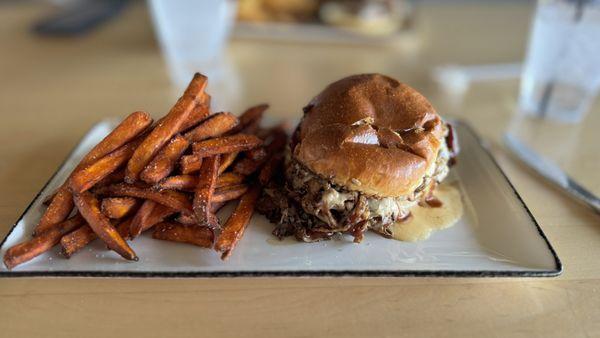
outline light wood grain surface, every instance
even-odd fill
[[[237,77],[239,93],[230,110],[237,112],[248,104],[270,102],[272,115],[294,118],[299,116],[301,107],[326,84],[348,74],[362,72],[383,72],[403,80],[425,93],[442,113],[465,118],[490,143],[500,163],[532,211],[563,261],[564,274],[550,279],[318,278],[156,279],[39,278],[0,279],[0,337],[77,337],[138,336],[153,337],[218,336],[303,337],[323,336],[524,337],[600,337],[600,218],[562,195],[510,158],[499,142],[503,131],[510,126],[593,190],[600,194],[600,137],[596,131],[600,121],[598,103],[583,125],[566,127],[533,121],[517,121],[513,118],[519,82],[511,80],[477,84],[460,100],[440,92],[429,76],[434,66],[451,63],[466,64],[519,61],[523,56],[532,6],[515,2],[474,6],[425,3],[419,6],[417,35],[421,45],[415,50],[234,41],[226,52]],[[10,3],[0,4],[0,229],[2,237],[90,125],[106,117],[122,116],[136,109],[146,109],[157,116],[167,109],[175,98],[143,3],[137,3],[116,20],[88,36],[69,39],[36,37],[30,33],[31,23],[49,10],[39,3]]]

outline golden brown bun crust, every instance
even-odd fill
[[[305,114],[300,124],[297,142],[293,151],[293,157],[313,172],[349,189],[382,197],[392,197],[404,196],[413,192],[420,184],[424,176],[434,165],[438,151],[444,140],[445,129],[441,120],[429,102],[414,89],[391,78],[378,74],[363,74],[348,77],[331,84],[304,108]]]

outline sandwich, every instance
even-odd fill
[[[450,125],[443,121],[425,97],[409,86],[389,77],[378,74],[361,74],[344,78],[329,85],[303,108],[304,114],[291,138],[280,175],[263,190],[257,209],[277,225],[273,233],[280,238],[293,235],[300,241],[311,242],[345,234],[353,236],[355,242],[360,242],[368,229],[390,238],[392,225],[408,218],[412,207],[432,199],[437,185],[446,177],[458,149]]]

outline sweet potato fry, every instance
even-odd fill
[[[65,235],[59,240],[62,247],[62,253],[66,258],[70,258],[73,254],[81,249],[98,237],[89,226],[85,225],[72,232]],[[129,239],[129,225],[131,221],[131,218],[127,218],[116,226],[117,231],[123,239]]]
[[[216,188],[219,188],[227,186],[239,185],[240,184],[244,181],[245,177],[231,172],[227,172],[229,173],[224,173],[220,175],[217,179]]]
[[[67,218],[73,209],[73,196],[67,187],[63,185],[57,192],[55,196],[50,203],[33,232],[33,237],[53,227]]]
[[[129,246],[113,226],[110,222],[108,218],[101,213],[98,200],[95,196],[88,192],[84,192],[79,194],[74,195],[75,204],[81,214],[88,224],[96,234],[100,238],[105,242],[110,249],[115,251],[124,258],[130,260],[136,260],[138,259],[134,251]]]
[[[212,198],[212,202],[216,203],[220,202],[224,202],[239,198],[248,190],[248,186],[244,184],[238,184],[240,185],[226,186],[216,189],[214,193]]]
[[[160,204],[158,204],[152,211],[149,217],[142,221],[141,226],[141,233],[153,227],[154,225],[163,221],[168,217],[172,216],[174,214],[178,212],[173,209]],[[193,217],[193,214],[179,214],[185,216]]]
[[[168,176],[174,169],[178,160],[188,147],[190,143],[184,137],[177,135],[168,143],[144,169],[140,174],[140,178],[145,182],[153,184]]]
[[[239,153],[240,152],[232,152],[225,154],[221,155],[221,159],[219,169],[218,171],[219,175],[223,174],[231,165],[235,160]]]
[[[283,154],[279,153],[270,157],[262,168],[258,176],[259,181],[261,185],[265,186],[271,179],[276,170],[280,167],[283,161]]]
[[[70,258],[74,253],[78,251],[97,238],[97,236],[92,229],[88,226],[84,226],[70,233],[65,235],[60,239],[60,243],[62,247],[62,253],[66,258]]]
[[[126,172],[125,181],[131,183],[136,181],[140,173],[164,145],[177,133],[181,130],[185,123],[189,118],[196,104],[195,100],[195,96],[184,94],[171,109],[167,115],[163,118],[143,141],[135,151],[128,163]],[[195,86],[195,80],[194,78],[186,90],[186,94],[190,88]]]
[[[198,222],[195,216],[191,215],[187,215],[181,214],[174,220],[182,224],[189,225],[198,225]],[[217,224],[214,222],[218,222],[218,217],[214,214],[219,211],[227,202],[220,202],[218,203],[211,203],[211,216],[209,217],[213,218],[212,223]]]
[[[94,187],[103,187],[112,184],[116,183],[121,182],[124,180],[125,172],[124,168],[119,170],[118,170],[110,174],[106,177],[99,181],[98,181]]]
[[[233,172],[241,175],[246,176],[250,175],[259,169],[267,159],[267,152],[264,147],[259,147],[246,152],[245,153],[245,157],[237,162],[233,167]]]
[[[153,235],[154,239],[164,240],[190,244],[206,248],[210,248],[212,246],[214,239],[214,232],[209,228],[204,226],[192,225],[185,225],[173,222],[164,222],[156,225]]]
[[[82,160],[78,167],[80,168],[85,166],[90,163],[94,162],[100,158],[105,156],[121,147],[134,139],[141,134],[151,125],[153,120],[148,113],[142,111],[138,111],[131,114],[127,117],[108,135],[89,152]]]
[[[124,164],[125,164],[139,144],[140,143],[135,141],[125,145],[120,148],[73,173],[69,181],[69,187],[73,193],[80,193],[88,190],[100,181],[115,171]]]
[[[147,220],[150,216],[155,207],[159,205],[159,204],[151,200],[145,200],[140,207],[133,218],[130,227],[129,233],[133,239],[134,238],[140,235],[142,231],[142,226]]]
[[[181,157],[180,161],[180,165],[181,171],[184,174],[188,174],[193,173],[199,171],[202,165],[202,158],[192,155],[186,155]]]
[[[287,143],[287,135],[284,130],[279,127],[272,128],[265,136],[265,139],[270,141],[265,147],[259,147],[245,152],[246,157],[239,161],[234,166],[233,171],[239,174],[247,176],[262,168],[265,163],[268,159],[276,154],[281,153]]]
[[[260,161],[265,159],[268,155],[268,154],[264,146],[262,146],[244,152],[245,159],[246,158],[247,158],[251,160]]]
[[[119,183],[97,190],[97,193],[101,195],[114,197],[117,196],[126,196],[144,199],[148,199],[176,210],[185,213],[192,213],[192,208],[191,203],[186,195],[182,193],[170,190],[157,191],[137,186],[124,183]]]
[[[233,128],[238,125],[239,121],[237,117],[227,112],[220,112],[222,113],[217,113],[212,116],[193,129],[184,134],[184,137],[191,142],[196,142],[211,138],[220,136],[231,130]]]
[[[109,198],[104,198],[101,202],[101,210],[103,214],[107,217],[111,219],[119,219],[124,217],[131,213],[138,206],[138,202],[135,198],[129,197],[113,197]]]
[[[217,239],[214,247],[216,251],[222,254],[221,257],[224,260],[230,256],[232,251],[243,235],[248,224],[252,216],[258,198],[260,194],[260,187],[255,185],[250,188],[242,197],[236,208],[224,225],[222,231]]]
[[[166,177],[166,178],[162,180],[156,185],[154,187],[159,190],[167,189],[183,191],[194,191],[197,184],[197,177],[190,175],[177,175],[175,176]]]
[[[186,215],[180,214],[182,215],[177,216],[176,221],[182,224],[193,224],[198,225],[198,221],[195,216],[191,215]],[[215,213],[221,209],[228,202],[220,202],[216,203],[211,203],[210,206],[211,218],[216,218]],[[220,220],[216,219],[214,219],[210,222],[217,222]]]
[[[53,192],[45,197],[44,198],[42,202],[43,205],[48,206],[49,206],[56,195],[58,191],[58,189]]]
[[[199,224],[204,226],[217,227],[219,224],[211,224],[211,216],[210,207],[213,194],[217,181],[220,156],[216,155],[204,159],[203,164],[201,169],[202,173],[199,177],[193,200],[193,207],[194,213]]]
[[[176,213],[175,210],[147,199],[133,219],[131,223],[129,232],[131,240],[132,239],[138,236],[143,232],[149,229],[156,224],[163,221],[166,218]]]
[[[186,96],[194,100],[194,105],[193,109],[190,115],[181,126],[177,133],[180,133],[188,129],[193,127],[208,116],[210,112],[210,96],[204,92],[207,84],[207,79],[203,74],[196,73],[188,85],[188,86],[182,96]],[[165,116],[157,121],[157,125],[164,121]]]
[[[194,155],[201,158],[220,154],[249,150],[259,146],[262,144],[262,140],[253,135],[245,134],[235,134],[237,135],[226,136],[207,140],[199,142],[193,144]]]
[[[158,184],[155,187],[159,189],[166,189],[186,191],[194,191],[198,183],[198,179],[196,176],[188,175],[178,175],[165,178]],[[218,188],[226,186],[241,184],[244,180],[244,177],[240,175],[234,173],[228,172],[218,176],[215,188]]]
[[[47,231],[42,233],[28,241],[18,244],[10,248],[6,251],[3,259],[5,266],[9,269],[11,269],[18,265],[28,261],[36,257],[49,250],[57,244],[58,244],[63,235],[84,225],[85,221],[78,212],[76,215],[58,224]]]
[[[204,92],[208,82],[207,77],[199,73],[195,73],[192,79],[185,90],[183,96],[189,96],[194,97],[197,101]]]
[[[174,220],[182,224],[187,225],[197,225],[198,222],[197,221],[194,215],[180,215]]]
[[[126,118],[110,133],[99,143],[86,154],[74,171],[75,172],[89,164],[121,147],[139,135],[151,125],[152,120],[148,114],[144,112],[134,112]],[[62,187],[58,190],[55,197],[49,205],[34,231],[34,236],[39,233],[44,231],[56,224],[61,222],[67,218],[71,212],[73,207],[73,197],[71,193],[67,188],[67,181]]]
[[[232,130],[231,134],[243,131],[248,133],[252,133],[256,131],[255,129],[257,128],[264,113],[269,107],[267,104],[262,104],[248,108],[245,112],[241,114],[239,118],[240,122],[237,127]]]
[[[197,126],[201,122],[207,118],[210,114],[210,108],[209,104],[205,103],[197,103],[194,107],[191,114],[188,118],[182,125],[178,131],[178,133],[182,133],[188,130]]]

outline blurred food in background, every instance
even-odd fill
[[[308,25],[318,25],[341,29],[368,36],[385,36],[394,34],[410,26],[411,8],[409,3],[404,0],[240,0],[238,4],[238,21],[249,23],[280,23]]]

